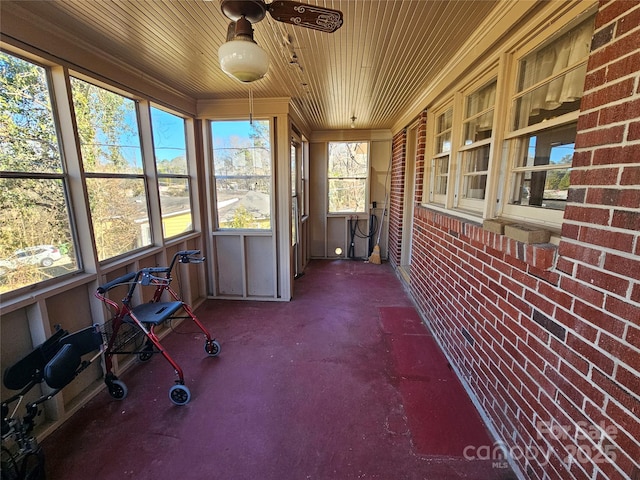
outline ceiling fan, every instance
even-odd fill
[[[342,11],[311,5],[289,0],[277,0],[267,4],[264,0],[220,0],[221,12],[231,20],[228,29],[226,42],[218,48],[219,60],[222,70],[230,76],[242,82],[248,83],[262,78],[268,70],[269,62],[266,52],[256,44],[253,38],[253,24],[258,22],[265,18],[267,12],[277,21],[330,33],[335,31],[343,24]]]

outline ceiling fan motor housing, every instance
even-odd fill
[[[265,17],[267,9],[264,1],[258,0],[221,0],[221,9],[224,15],[235,22],[244,16],[251,24],[261,21]]]

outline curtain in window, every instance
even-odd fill
[[[544,110],[548,111],[557,109],[564,104],[576,101],[582,97],[586,67],[586,63],[579,65],[588,57],[593,29],[593,21],[589,20],[583,23],[545,47],[521,60],[521,79],[518,91],[523,91],[535,84],[540,83],[573,66],[577,66],[549,82],[542,85],[519,99],[519,120],[516,124],[516,128],[520,128],[529,124],[526,118],[538,115]]]

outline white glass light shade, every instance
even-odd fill
[[[218,51],[220,67],[227,74],[237,79],[242,82],[252,82],[261,78],[266,74],[269,64],[269,60],[266,52],[254,42],[245,40],[233,40],[225,43],[220,46]]]

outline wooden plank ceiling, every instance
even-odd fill
[[[254,98],[292,97],[313,130],[348,129],[355,115],[355,128],[388,129],[405,112],[417,95],[425,89],[497,5],[496,0],[307,0],[308,3],[342,10],[345,22],[337,32],[329,34],[278,22],[269,17],[254,25],[256,42],[268,52],[271,62],[267,77],[251,84]],[[250,87],[226,76],[220,69],[217,57],[217,47],[225,41],[228,20],[220,11],[219,0],[58,0],[18,2],[13,6],[54,25],[75,41],[121,61],[196,99],[227,98],[247,98]],[[12,1],[2,0],[2,9],[11,8]]]

